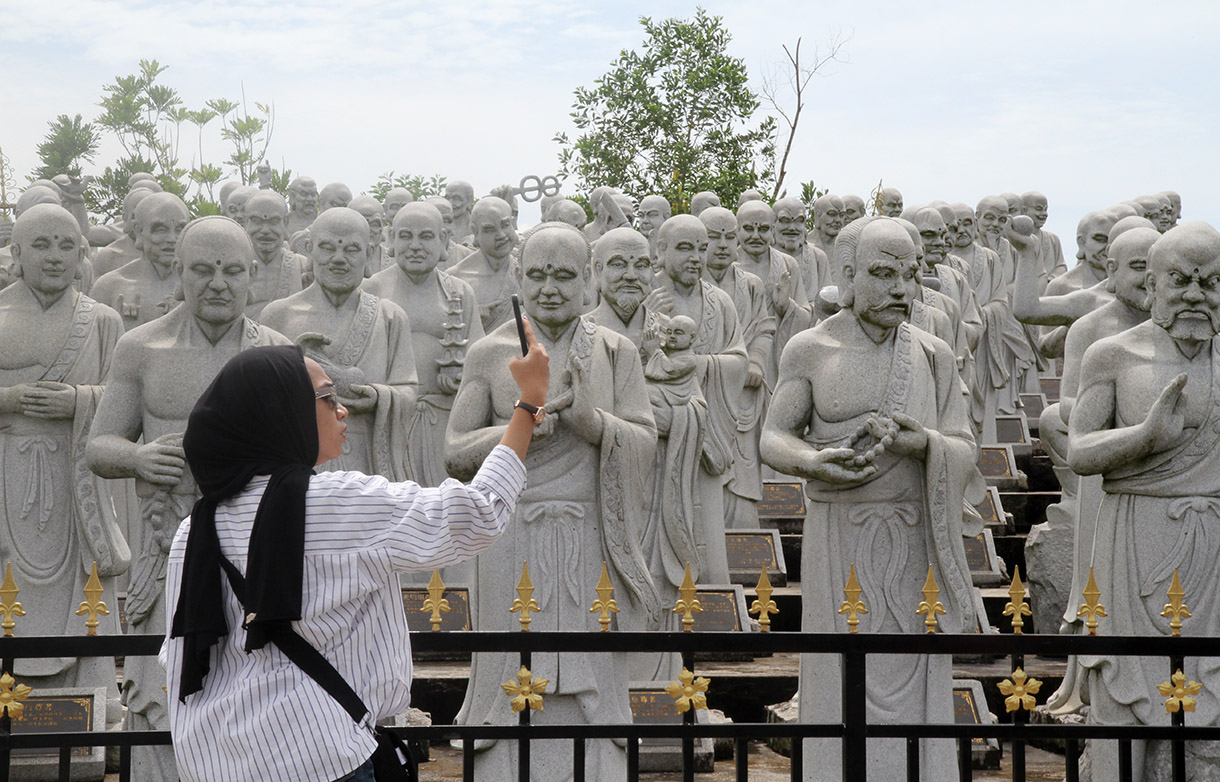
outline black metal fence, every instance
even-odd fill
[[[803,738],[840,738],[845,782],[865,782],[869,738],[905,739],[909,782],[919,780],[921,739],[956,739],[961,778],[971,780],[971,740],[979,737],[1011,741],[1012,780],[1025,780],[1025,744],[1034,739],[1061,740],[1065,747],[1065,780],[1078,780],[1077,763],[1085,740],[1100,739],[1119,742],[1120,782],[1132,780],[1132,740],[1169,740],[1172,747],[1172,780],[1187,780],[1185,741],[1220,740],[1220,726],[1187,726],[1186,709],[1178,708],[1168,726],[1028,725],[1024,709],[1015,710],[1012,724],[870,724],[866,704],[866,659],[871,655],[980,655],[1010,658],[1013,672],[1022,667],[1026,656],[1090,655],[1164,657],[1167,682],[1184,667],[1184,658],[1220,657],[1220,644],[1213,638],[1160,636],[1142,637],[1036,635],[860,634],[684,632],[467,632],[412,634],[413,649],[423,652],[517,652],[528,669],[532,652],[624,652],[641,651],[681,653],[685,667],[695,673],[694,652],[710,650],[759,654],[818,653],[842,655],[842,722],[833,724],[777,724],[765,723],[697,724],[694,709],[686,712],[683,724],[530,725],[528,708],[520,713],[518,725],[440,725],[394,729],[402,736],[436,741],[463,740],[463,779],[474,780],[474,740],[483,739],[518,741],[518,779],[528,779],[531,740],[566,740],[572,743],[574,779],[583,782],[586,741],[619,737],[627,741],[628,779],[638,778],[640,738],[680,739],[683,747],[684,779],[694,780],[694,742],[700,738],[728,738],[736,743],[736,780],[749,780],[747,744],[751,740],[778,736],[792,739],[791,779],[801,780]],[[104,745],[119,748],[121,780],[129,780],[131,746],[171,744],[168,731],[106,732],[103,743],[96,732],[11,733],[11,717],[0,717],[0,782],[8,782],[12,751],[25,748],[59,748],[59,779],[70,779],[71,748]],[[84,637],[0,637],[0,654],[5,672],[12,672],[14,659],[65,656],[95,657],[156,655],[163,639],[152,634]],[[1203,691],[1200,698],[1215,698],[1220,694]],[[715,683],[708,695],[714,707]]]

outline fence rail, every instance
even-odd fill
[[[694,709],[686,712],[683,724],[532,725],[526,708],[516,725],[440,725],[394,729],[402,736],[437,741],[462,740],[464,779],[473,780],[474,739],[518,741],[519,778],[528,778],[530,741],[563,740],[572,741],[575,780],[582,782],[585,741],[618,737],[627,740],[629,779],[637,778],[640,739],[663,738],[682,740],[685,779],[694,780],[694,741],[701,738],[727,738],[736,742],[736,779],[745,782],[749,777],[747,741],[780,736],[792,739],[791,779],[801,780],[802,738],[840,738],[845,781],[865,782],[868,738],[906,739],[908,781],[918,781],[921,740],[956,739],[963,781],[971,779],[970,744],[975,737],[1012,741],[1012,780],[1025,780],[1024,745],[1034,739],[1062,740],[1065,746],[1065,779],[1077,780],[1076,762],[1084,740],[1117,740],[1120,753],[1120,782],[1132,779],[1132,740],[1170,740],[1173,780],[1186,780],[1185,741],[1220,741],[1220,726],[1187,726],[1184,708],[1171,715],[1171,724],[1139,726],[1027,725],[1025,709],[1015,710],[1013,723],[988,725],[869,723],[866,702],[866,664],[868,656],[954,654],[1009,657],[1014,672],[1023,666],[1025,655],[1087,655],[1164,657],[1167,681],[1188,657],[1220,657],[1220,644],[1213,638],[1181,636],[1126,637],[1079,635],[1000,634],[980,635],[920,634],[665,632],[475,632],[411,634],[413,649],[422,652],[517,652],[528,669],[532,652],[677,652],[688,670],[695,672],[694,653],[711,649],[719,652],[836,654],[842,657],[842,722],[831,724],[779,724],[763,723],[697,724]],[[0,718],[0,782],[8,782],[13,750],[29,748],[59,748],[59,778],[70,779],[70,748],[105,745],[119,748],[121,780],[130,778],[130,747],[172,743],[168,731],[83,732],[13,733],[7,710]],[[163,638],[154,635],[55,637],[0,637],[0,656],[4,672],[11,674],[15,659],[46,657],[96,657],[157,655]],[[1205,692],[1201,697],[1216,698],[1220,693]]]

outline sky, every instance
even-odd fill
[[[793,194],[808,179],[836,193],[868,194],[880,180],[903,191],[907,205],[939,199],[975,203],[984,195],[1040,189],[1051,203],[1047,228],[1060,234],[1070,256],[1077,222],[1086,212],[1149,192],[1174,189],[1183,196],[1183,218],[1220,222],[1220,196],[1213,180],[1220,171],[1220,3],[1187,0],[1170,4],[1091,0],[1005,4],[758,0],[754,3],[709,1],[701,6],[722,18],[733,36],[728,53],[745,60],[755,88],[784,61],[781,46],[803,38],[803,53],[843,37],[843,58],[813,80],[788,169]],[[465,0],[461,2],[198,0],[0,0],[0,47],[6,67],[0,112],[0,145],[21,184],[38,162],[36,148],[58,113],[96,118],[103,84],[136,71],[142,57],[169,66],[159,81],[176,88],[191,109],[216,96],[274,103],[276,122],[268,158],[323,183],[341,180],[360,193],[389,171],[469,180],[479,195],[502,183],[557,171],[557,131],[569,131],[574,88],[592,85],[624,48],[638,48],[644,36],[638,18],[691,17],[697,5],[683,2],[578,3],[561,0]],[[203,157],[213,163],[225,155],[214,125],[204,131]],[[179,154],[187,165],[199,156],[196,135],[184,131]],[[119,153],[118,145],[108,137],[96,162],[98,172]],[[523,205],[522,224],[537,220],[537,205]]]

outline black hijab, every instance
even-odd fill
[[[278,631],[301,617],[301,605],[306,491],[319,452],[314,389],[299,346],[250,348],[229,361],[198,400],[190,415],[183,441],[186,461],[203,494],[192,510],[180,593],[172,627],[172,637],[184,637],[180,699],[203,688],[203,679],[209,671],[211,647],[229,631],[223,609],[221,557],[215,522],[217,504],[240,493],[255,475],[271,475],[253,521],[245,577],[246,651],[264,647]]]

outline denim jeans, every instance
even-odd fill
[[[355,770],[347,775],[336,780],[336,782],[375,782],[374,769],[371,757]]]

